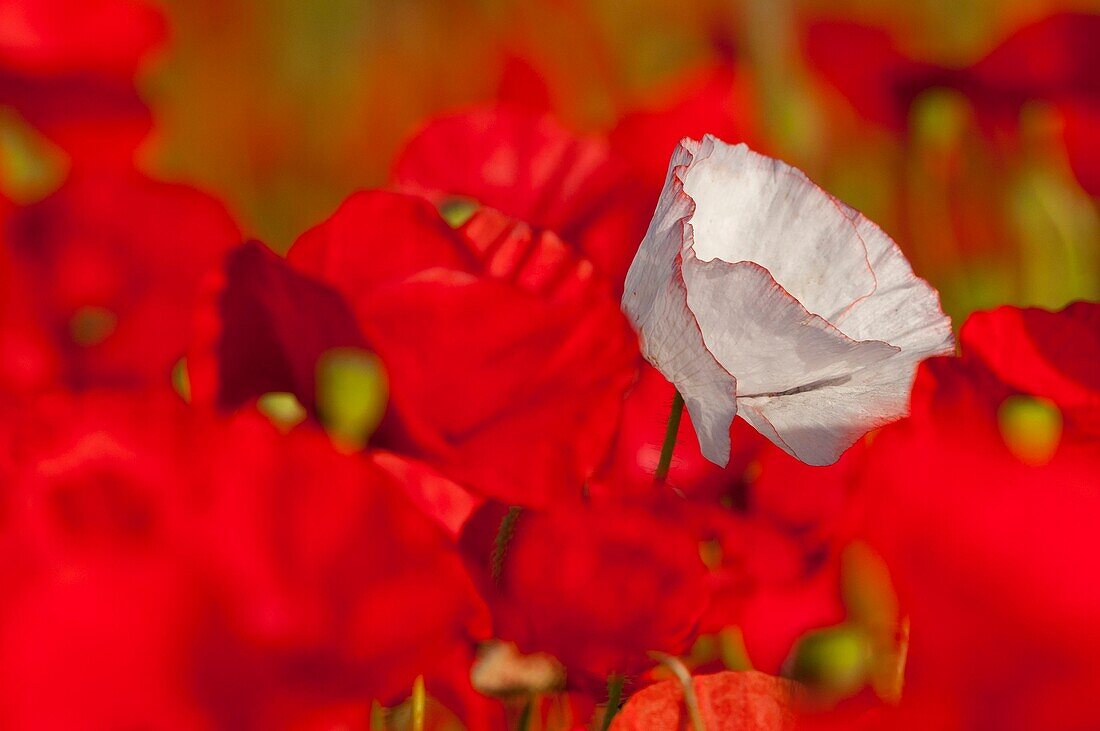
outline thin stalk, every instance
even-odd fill
[[[619,673],[613,673],[608,678],[608,696],[606,708],[601,724],[601,731],[608,731],[614,717],[618,712],[621,701],[624,681],[624,676]]]
[[[666,481],[670,467],[684,407],[684,401],[682,395],[677,391],[674,396],[658,464],[655,474],[655,484],[660,485]]]
[[[512,506],[502,519],[495,539],[492,553],[490,559],[490,570],[491,578],[495,584],[499,584],[502,578],[504,561],[508,545],[514,533],[516,524],[522,509],[518,506]]]

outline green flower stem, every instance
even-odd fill
[[[499,584],[503,574],[504,560],[508,545],[514,533],[516,524],[522,509],[518,506],[512,506],[502,519],[495,539],[492,553],[490,559],[490,574],[494,583]]]
[[[608,698],[605,712],[600,727],[601,731],[608,731],[614,716],[618,713],[621,701],[624,681],[624,675],[617,673],[613,673],[608,678]]]
[[[671,464],[674,449],[684,407],[684,401],[682,395],[677,391],[674,396],[658,464],[655,474],[655,484],[660,485],[666,481]]]

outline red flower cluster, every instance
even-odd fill
[[[131,81],[139,62],[163,35],[160,17],[140,3],[0,3],[0,96],[71,157],[64,185],[42,201],[0,210],[0,548],[0,728],[376,728],[380,717],[443,729],[453,716],[469,729],[514,727],[535,714],[557,728],[582,727],[633,693],[613,728],[785,728],[847,724],[879,728],[1089,728],[1100,724],[1096,705],[1100,555],[1095,523],[1100,514],[1100,306],[1081,303],[1058,313],[1006,308],[973,316],[962,329],[962,357],[934,359],[920,368],[911,417],[861,442],[831,468],[807,468],[737,423],[728,468],[704,461],[690,424],[680,424],[667,482],[653,485],[674,390],[644,360],[619,304],[623,278],[655,201],[653,148],[672,147],[668,127],[698,108],[718,127],[744,124],[691,93],[664,109],[635,109],[608,139],[575,135],[530,105],[506,102],[434,120],[413,138],[396,162],[390,188],[354,194],[280,256],[243,236],[220,203],[189,187],[151,180],[134,168],[133,153],[150,123]],[[800,639],[813,629],[862,641],[859,672],[841,694],[772,677],[783,673],[813,684],[813,652]],[[892,585],[871,588],[848,559],[853,545],[885,566]],[[707,72],[701,86],[728,85],[727,72]],[[512,652],[503,670],[489,666],[503,646]],[[549,670],[533,680],[522,672],[533,662]],[[973,79],[992,74],[996,60],[975,67]]]
[[[1094,196],[1100,195],[1100,154],[1095,137],[1095,126],[1100,116],[1100,87],[1095,70],[1100,62],[1100,51],[1094,41],[1100,29],[1100,16],[1084,13],[1064,13],[1048,17],[1014,32],[986,55],[964,68],[950,68],[908,58],[886,31],[843,21],[819,21],[808,26],[805,38],[807,54],[815,67],[869,120],[900,132],[908,126],[911,105],[921,93],[934,88],[958,90],[972,102],[981,129],[994,140],[1016,136],[1022,107],[1031,101],[1053,104],[1063,121],[1063,138],[1070,163],[1082,187]]]
[[[0,39],[0,104],[11,107],[73,158],[73,164],[114,164],[128,157],[151,129],[152,117],[133,85],[133,79],[145,58],[165,39],[165,21],[150,1],[83,0],[5,0],[0,7],[4,27]]]
[[[1096,689],[1093,657],[1098,636],[1092,621],[1099,604],[1100,541],[1092,524],[1100,503],[1100,450],[1096,441],[1100,422],[1100,378],[1094,365],[1100,352],[1100,305],[1078,303],[1059,313],[1004,308],[974,315],[961,330],[962,358],[936,361],[923,370],[914,389],[913,418],[884,431],[874,443],[864,475],[868,508],[866,535],[887,559],[913,626],[904,710],[934,704],[939,715],[950,713],[951,728],[1088,728],[1100,723],[1100,713],[1086,700]]]

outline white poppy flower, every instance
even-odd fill
[[[640,336],[643,353],[681,392],[707,459],[722,465],[729,461],[729,424],[738,414],[786,452],[808,464],[831,464],[865,432],[904,416],[917,365],[924,358],[954,352],[950,319],[941,311],[937,291],[916,276],[895,243],[875,224],[817,187],[799,169],[707,135],[701,142],[685,138],[675,150],[655,214],[627,276],[622,307]]]

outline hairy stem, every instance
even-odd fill
[[[682,395],[677,391],[674,396],[658,464],[655,474],[655,484],[660,485],[666,481],[671,464],[674,449],[684,407],[684,401]]]
[[[624,680],[624,676],[619,673],[613,673],[608,678],[608,698],[605,712],[601,724],[601,731],[608,731],[614,717],[618,712],[621,702]]]
[[[504,560],[508,545],[514,533],[516,524],[522,509],[518,506],[512,506],[502,519],[494,543],[492,554],[490,558],[490,571],[493,582],[499,585],[503,572]]]

